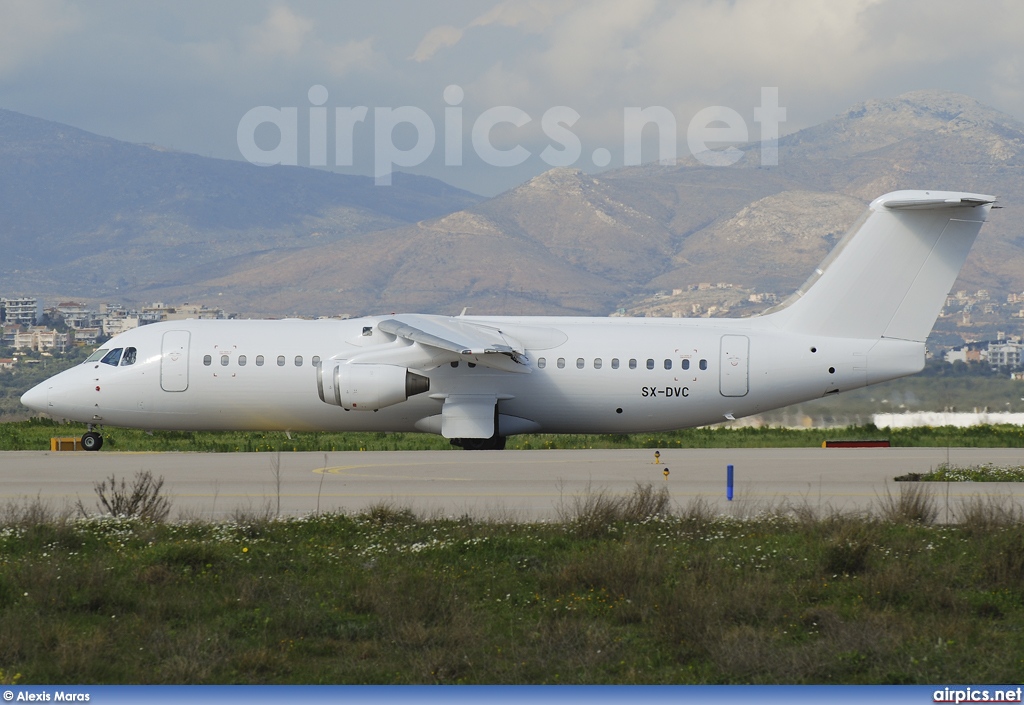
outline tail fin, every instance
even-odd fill
[[[874,199],[866,212],[797,292],[770,313],[778,327],[788,331],[851,338],[892,338],[923,342],[927,337],[981,227],[995,199],[991,196],[967,193],[931,191],[897,191]]]

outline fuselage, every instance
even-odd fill
[[[505,436],[523,433],[626,433],[667,430],[716,423],[919,372],[924,366],[925,340],[995,199],[989,195],[942,191],[898,191],[877,198],[801,288],[769,314],[745,319],[611,318],[442,316],[411,314],[343,320],[221,321],[189,320],[150,325],[116,336],[86,362],[27,391],[21,402],[39,412],[88,424],[163,429],[424,431],[438,433],[467,448],[502,448]],[[103,441],[92,427],[83,437],[83,447],[96,451]]]
[[[448,396],[488,394],[497,399],[497,433],[626,433],[675,429],[719,422],[917,372],[924,366],[923,343],[893,340],[865,340],[798,335],[778,331],[767,317],[746,319],[656,319],[540,317],[459,317],[461,321],[497,328],[522,345],[530,374],[515,374],[458,360],[417,372],[429,378],[429,391],[377,410],[345,409],[322,400],[318,390],[318,371],[330,363],[391,350],[400,342],[373,329],[384,317],[343,320],[182,321],[153,324],[118,335],[103,346],[107,360],[93,359],[41,383],[22,398],[25,405],[59,418],[96,425],[162,429],[429,431],[439,433],[441,410]]]

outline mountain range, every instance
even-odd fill
[[[707,166],[689,156],[670,166],[652,164],[589,175],[574,169],[555,169],[487,200],[428,178],[397,174],[392,188],[374,187],[371,180],[298,167],[260,167],[121,142],[8,111],[0,111],[0,263],[0,290],[50,297],[119,300],[131,303],[156,300],[204,302],[248,314],[355,314],[398,310],[456,314],[466,306],[473,313],[606,315],[620,309],[635,314],[664,310],[664,293],[719,282],[743,291],[787,294],[797,287],[874,197],[899,188],[952,189],[995,194],[1004,210],[993,211],[954,288],[990,291],[993,299],[1024,290],[1024,229],[1017,214],[1024,203],[1024,124],[966,96],[938,91],[917,91],[889,99],[867,101],[832,119],[780,139],[778,166],[761,167],[758,144],[743,146],[744,157],[735,166]]]

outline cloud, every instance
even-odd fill
[[[491,25],[495,25],[507,27],[519,27],[531,33],[539,33],[549,28],[557,18],[574,6],[571,0],[550,0],[546,1],[532,0],[503,0],[490,10],[471,21],[468,27],[481,27]]]
[[[0,4],[0,75],[9,74],[26,62],[46,54],[49,48],[66,36],[78,30],[81,25],[81,18],[77,8],[69,6],[61,0],[8,0]]]
[[[361,40],[354,40],[338,45],[326,46],[323,51],[326,57],[326,61],[333,75],[338,77],[346,75],[356,71],[367,70],[380,66],[385,60],[374,50],[372,37]]]
[[[424,62],[432,58],[441,49],[452,47],[459,43],[468,30],[493,25],[511,28],[521,28],[530,33],[539,33],[550,27],[555,20],[572,6],[571,0],[549,0],[545,2],[537,0],[503,0],[495,5],[492,9],[476,17],[463,29],[448,25],[437,26],[428,31],[410,58],[418,62]]]
[[[293,12],[287,6],[279,6],[272,9],[266,18],[259,25],[247,27],[243,32],[246,50],[250,53],[267,57],[275,57],[279,56],[294,57],[300,54],[308,37],[314,26],[314,22]]]
[[[463,30],[447,25],[432,28],[424,37],[410,58],[418,62],[426,61],[433,57],[435,53],[441,49],[453,46],[459,42],[463,35]]]
[[[306,106],[309,86],[321,84],[331,92],[327,105],[416,106],[426,110],[439,127],[445,118],[444,86],[455,83],[466,91],[461,106],[467,138],[474,120],[492,106],[511,105],[526,111],[534,120],[513,134],[536,156],[549,142],[539,125],[547,109],[567,105],[582,116],[571,130],[583,141],[585,167],[594,148],[608,148],[620,164],[624,108],[664,106],[676,117],[680,147],[690,119],[705,107],[720,105],[735,109],[747,122],[752,138],[759,133],[752,117],[763,87],[778,87],[780,104],[788,109],[783,134],[820,122],[868,98],[883,98],[916,89],[933,88],[962,92],[1024,119],[1024,46],[1018,37],[1024,24],[1024,1],[988,0],[967,12],[957,0],[581,0],[442,0],[436,3],[406,3],[398,12],[389,4],[278,0],[223,4],[192,0],[141,6],[129,0],[86,4],[63,0],[0,0],[0,83],[6,108],[59,120],[116,137],[156,142],[195,152],[234,156],[236,120],[254,105]],[[535,158],[520,170],[474,172],[468,161],[460,171],[432,171],[474,189],[478,178],[509,186],[540,160]]]
[[[529,86],[531,105],[520,106],[532,113],[550,105],[569,104],[583,115],[577,130],[585,133],[593,115],[614,113],[614,107],[664,105],[678,116],[682,129],[696,111],[715,104],[736,108],[750,121],[762,87],[778,86],[782,100],[799,108],[791,111],[784,132],[822,120],[867,97],[883,97],[917,88],[934,87],[968,93],[981,100],[1002,98],[1002,106],[1018,108],[1024,91],[1019,29],[1024,23],[1024,4],[1010,0],[992,0],[980,19],[966,21],[955,2],[936,0],[754,0],[683,2],[643,0],[628,3],[598,0],[547,9],[529,1],[501,2],[471,22],[466,30],[491,24],[516,28],[539,37],[513,56],[507,52],[488,63],[478,59],[477,77],[492,76],[498,69],[509,86]],[[484,87],[478,77],[476,90],[490,94],[497,89]]]

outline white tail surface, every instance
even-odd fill
[[[769,315],[778,326],[787,331],[847,338],[891,338],[922,342],[926,339],[985,219],[995,199],[991,196],[956,192],[928,191],[898,191],[874,199],[868,209],[800,289]]]

